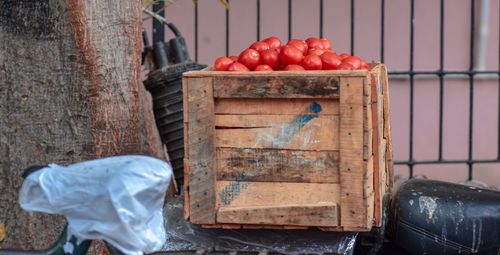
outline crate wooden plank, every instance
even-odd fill
[[[259,224],[280,225],[313,226],[338,226],[338,206],[334,203],[320,203],[318,204],[278,205],[270,206],[256,206],[234,207],[223,207],[218,210],[217,217],[217,221],[221,223]]]
[[[383,113],[384,119],[384,137],[387,141],[386,150],[386,161],[387,181],[386,185],[388,188],[388,192],[390,189],[393,185],[394,178],[393,173],[394,173],[393,166],[392,138],[391,135],[390,102],[389,90],[389,86],[387,74],[387,69],[386,65],[380,65],[382,70],[381,74],[382,86],[382,91],[384,99],[384,115]]]
[[[340,200],[340,185],[327,183],[286,183],[264,182],[219,181],[217,182],[217,208],[226,207],[264,206],[288,205],[293,204],[297,205],[304,204],[315,204],[323,202],[329,202],[339,204]]]
[[[374,201],[381,201],[380,176],[380,146],[379,146],[381,138],[380,129],[380,123],[381,118],[379,108],[380,110],[380,98],[378,95],[380,91],[377,77],[374,73],[370,75],[372,86],[372,100],[371,109],[372,115],[373,137],[373,167],[373,179],[374,183],[378,184],[377,188],[374,191]],[[382,215],[381,214],[381,205],[376,203],[375,202],[374,209],[374,215],[376,224],[380,224]]]
[[[300,115],[260,115],[251,114],[247,115],[215,115],[215,122],[216,128],[259,128],[280,127],[291,124],[304,125],[311,120],[315,118],[326,119],[330,119],[338,123],[338,116],[332,115],[302,114]]]
[[[187,103],[187,109],[184,110],[188,112],[187,125],[187,145],[189,149],[187,154],[189,162],[188,166],[189,172],[189,195],[190,221],[197,224],[215,224],[215,206],[216,202],[215,193],[215,147],[214,142],[215,126],[214,105],[212,83],[212,79],[208,78],[194,78],[188,80],[185,84],[185,95],[184,99]]]
[[[335,116],[320,116],[312,118],[311,116],[295,116],[291,122],[276,127],[264,128],[245,128],[223,129],[216,129],[215,141],[216,147],[251,148],[266,148],[283,149],[306,150],[339,150],[338,129],[338,118]]]
[[[339,77],[364,77],[368,74],[368,70],[341,70],[329,71],[325,70],[317,71],[306,71],[308,72],[300,71],[272,72],[235,72],[213,71],[211,67],[209,67],[200,71],[193,71],[187,72],[182,75],[185,77],[195,78],[206,77],[270,77],[268,76],[277,77],[298,77],[303,76],[326,77],[336,76]]]
[[[341,212],[341,224],[344,228],[362,226],[366,226],[366,207],[363,195],[364,168],[363,157],[363,92],[365,79],[361,78],[349,78],[343,77],[340,81],[340,164],[341,200],[340,206]]]
[[[184,173],[184,199],[185,197],[184,204],[184,217],[187,221],[189,219],[190,211],[190,206],[189,178],[189,160],[186,158],[185,157],[183,161],[184,163],[184,169],[183,167]],[[185,147],[185,151],[189,149]]]
[[[269,99],[225,98],[224,99],[215,99],[215,113],[219,115],[224,114],[236,114],[240,115],[249,114],[264,115],[303,114],[309,114],[314,113],[313,109],[319,105],[322,110],[314,114],[321,115],[339,115],[339,101],[336,99]]]
[[[294,77],[284,76],[249,76],[245,77],[241,76],[237,77],[226,76],[214,77],[214,97],[217,98],[338,98],[339,84],[339,78],[335,76],[326,76],[318,77],[303,75]]]
[[[374,203],[375,201],[374,189],[378,188],[378,185],[374,184],[373,165],[373,154],[369,159],[365,161],[366,167],[366,173],[364,185],[364,196],[366,201],[367,207],[366,214],[367,212],[367,218],[366,227],[369,228],[375,223],[375,217],[374,213],[375,207]]]
[[[216,172],[217,180],[234,181],[273,182],[292,182],[325,183],[339,183],[339,151],[312,151],[290,150],[262,149],[240,148],[216,148],[217,163]]]

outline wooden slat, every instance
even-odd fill
[[[338,116],[328,115],[304,114],[306,115],[258,115],[251,114],[247,115],[215,115],[215,122],[216,128],[258,128],[281,127],[294,123],[299,124],[306,124],[311,119],[317,118],[324,119],[330,119],[338,122]]]
[[[363,91],[365,79],[361,78],[341,78],[340,83],[340,165],[341,199],[340,207],[341,211],[341,225],[344,227],[366,226],[366,207],[363,195],[364,168],[363,157]]]
[[[295,183],[251,182],[225,181],[217,181],[217,208],[226,207],[266,206],[287,205],[315,204],[323,202],[329,202],[339,204],[340,198],[340,184],[310,183]]]
[[[312,76],[308,75],[302,76],[255,76],[239,76],[238,77],[224,76],[214,77],[214,97],[217,98],[338,98],[339,84],[339,78],[335,76]]]
[[[189,162],[188,168],[189,170],[189,213],[190,221],[196,224],[215,224],[215,205],[216,201],[215,194],[215,147],[214,143],[215,123],[212,79],[208,78],[192,78],[184,81],[184,100],[187,102],[185,112],[187,112],[187,128],[186,132],[188,151],[187,155]]]
[[[234,72],[212,71],[213,69],[209,67],[200,71],[193,71],[187,72],[182,75],[185,77],[245,77],[293,77],[302,76],[329,77],[333,76],[342,77],[346,76],[349,77],[364,77],[368,74],[368,70],[335,70],[329,71],[325,70],[317,71],[288,71],[258,72]]]
[[[267,115],[299,114],[307,114],[314,113],[311,108],[314,108],[317,103],[321,107],[321,111],[316,113],[319,115],[339,115],[339,101],[336,99],[245,99],[247,98],[235,99],[228,98],[226,99],[215,99],[215,114],[235,114],[242,115],[246,114]]]
[[[222,223],[260,224],[281,225],[314,226],[338,226],[338,209],[336,203],[320,203],[318,204],[282,205],[268,206],[225,207],[223,207],[218,210],[217,217],[217,222]]]
[[[375,207],[374,203],[375,203],[374,189],[379,187],[374,183],[373,166],[373,154],[369,159],[365,161],[366,167],[366,174],[364,184],[364,195],[367,205],[367,211],[366,209],[367,217],[367,227],[371,227],[375,221],[375,217],[374,213]]]
[[[380,150],[380,135],[379,131],[380,121],[381,116],[379,114],[379,99],[378,94],[379,94],[377,78],[375,74],[371,74],[370,76],[372,87],[372,102],[371,109],[372,115],[373,137],[373,173],[373,182],[377,185],[374,191],[374,202],[375,200],[374,215],[375,221],[378,226],[381,222],[381,207],[380,203],[381,199],[380,188]]]
[[[389,87],[387,73],[387,68],[385,65],[381,65],[381,78],[383,85],[382,85],[384,101],[384,128],[385,126],[384,133],[384,137],[387,141],[386,150],[386,165],[388,174],[387,181],[388,191],[390,191],[393,185],[394,178],[393,159],[392,145],[391,128],[390,100],[389,91]]]
[[[268,128],[247,128],[225,129],[216,129],[216,147],[251,148],[267,148],[282,149],[305,150],[338,150],[339,146],[338,133],[338,116],[322,116],[310,119],[309,117],[303,118],[303,116],[296,116],[290,123],[286,123],[280,126]]]
[[[299,182],[322,183],[339,183],[339,151],[309,151],[287,150],[265,149],[233,148],[217,148],[217,164],[216,171],[217,180],[236,181],[271,182]]]

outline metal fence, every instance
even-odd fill
[[[406,160],[395,161],[396,165],[407,165],[410,177],[414,176],[414,166],[425,164],[465,164],[468,168],[468,180],[473,179],[474,165],[484,163],[500,163],[500,129],[497,139],[498,149],[496,158],[486,159],[474,159],[473,155],[474,99],[475,80],[481,76],[498,76],[498,86],[500,87],[500,70],[478,70],[474,67],[475,52],[476,14],[478,0],[470,0],[470,19],[468,28],[470,40],[469,52],[465,53],[469,55],[469,67],[465,70],[445,70],[444,65],[444,38],[445,30],[444,21],[446,4],[444,0],[440,0],[440,19],[439,23],[440,35],[436,40],[439,45],[439,70],[415,70],[414,66],[415,40],[415,0],[410,0],[410,15],[407,25],[410,38],[409,52],[405,53],[409,55],[409,70],[389,72],[389,78],[406,77],[409,81],[409,139],[407,144],[409,152]],[[439,110],[439,130],[438,155],[436,160],[416,160],[414,156],[414,98],[415,78],[421,76],[437,77],[439,84]],[[443,124],[444,110],[443,99],[445,94],[444,83],[448,77],[464,76],[469,82],[468,142],[468,157],[450,160],[443,157]],[[380,0],[381,5],[380,52],[380,60],[384,63],[385,51],[386,0]],[[355,9],[357,5],[355,0],[350,0],[350,54],[356,54],[355,43],[355,24],[356,20]],[[193,5],[194,11],[194,58],[198,61],[199,28],[198,20],[199,12],[198,5]],[[230,21],[231,9],[225,9],[225,53],[229,56]],[[261,40],[261,0],[254,0],[256,5],[256,39]],[[319,20],[319,37],[323,37],[324,27],[324,0],[318,0],[319,4],[318,14]],[[291,39],[293,30],[292,21],[292,11],[294,7],[294,0],[288,0],[287,4],[288,18],[288,39]],[[160,25],[154,22],[153,37],[155,41],[164,39],[164,32]],[[161,3],[153,8],[159,11],[162,7]],[[500,116],[498,116],[498,124],[500,128]],[[500,89],[499,90],[498,98],[500,102]],[[497,44],[500,52],[500,42]],[[500,53],[498,59],[500,68]],[[500,103],[498,108],[500,115]]]

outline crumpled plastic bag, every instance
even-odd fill
[[[160,160],[144,156],[118,156],[83,162],[67,166],[61,166],[54,164],[30,174],[25,180],[21,189],[19,201],[23,210],[65,215],[68,222],[68,236],[74,235],[79,241],[88,240],[104,240],[126,254],[135,255],[140,255],[160,250],[166,239],[166,234],[163,216],[163,209],[165,194],[172,177],[172,169],[170,165]]]

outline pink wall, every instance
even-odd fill
[[[414,160],[435,160],[438,155],[439,115],[439,81],[437,77],[415,78],[414,93]],[[468,154],[469,79],[449,77],[444,80],[444,118],[443,155],[445,159],[466,159]],[[497,157],[499,78],[478,78],[475,84],[474,107],[473,158],[478,159],[489,159]],[[469,67],[469,40],[470,0],[446,0],[445,19],[444,64],[445,70],[463,70]],[[439,68],[439,0],[417,0],[415,4],[415,43],[414,66],[416,70],[435,70]],[[409,69],[410,29],[410,1],[386,0],[385,62],[392,71]],[[225,10],[217,0],[200,0],[199,5],[199,44],[198,61],[209,65],[217,57],[225,54]],[[355,54],[369,60],[380,60],[380,0],[357,0],[355,16]],[[394,152],[396,160],[408,160],[409,146],[409,79],[393,78],[390,82],[391,93]],[[236,55],[256,39],[256,0],[231,0],[230,21],[230,54]],[[324,0],[324,35],[332,40],[334,49],[338,52],[350,52],[350,0]],[[319,35],[319,0],[293,0],[292,37],[303,38]],[[286,41],[288,32],[287,0],[261,0],[261,38],[276,34]],[[183,33],[189,44],[190,53],[194,58],[194,8],[192,0],[179,0],[167,8],[166,18],[175,23]],[[491,0],[486,66],[488,70],[499,70],[499,0]],[[414,174],[423,174],[431,178],[463,182],[467,177],[467,166],[463,164],[451,165],[416,165]],[[500,164],[479,164],[474,167],[474,178],[490,185],[500,185]],[[408,174],[407,166],[396,166],[399,177],[406,178]],[[145,22],[144,26],[149,28],[151,23]],[[167,38],[172,37],[171,33],[167,32]],[[478,11],[480,1],[476,1]]]

